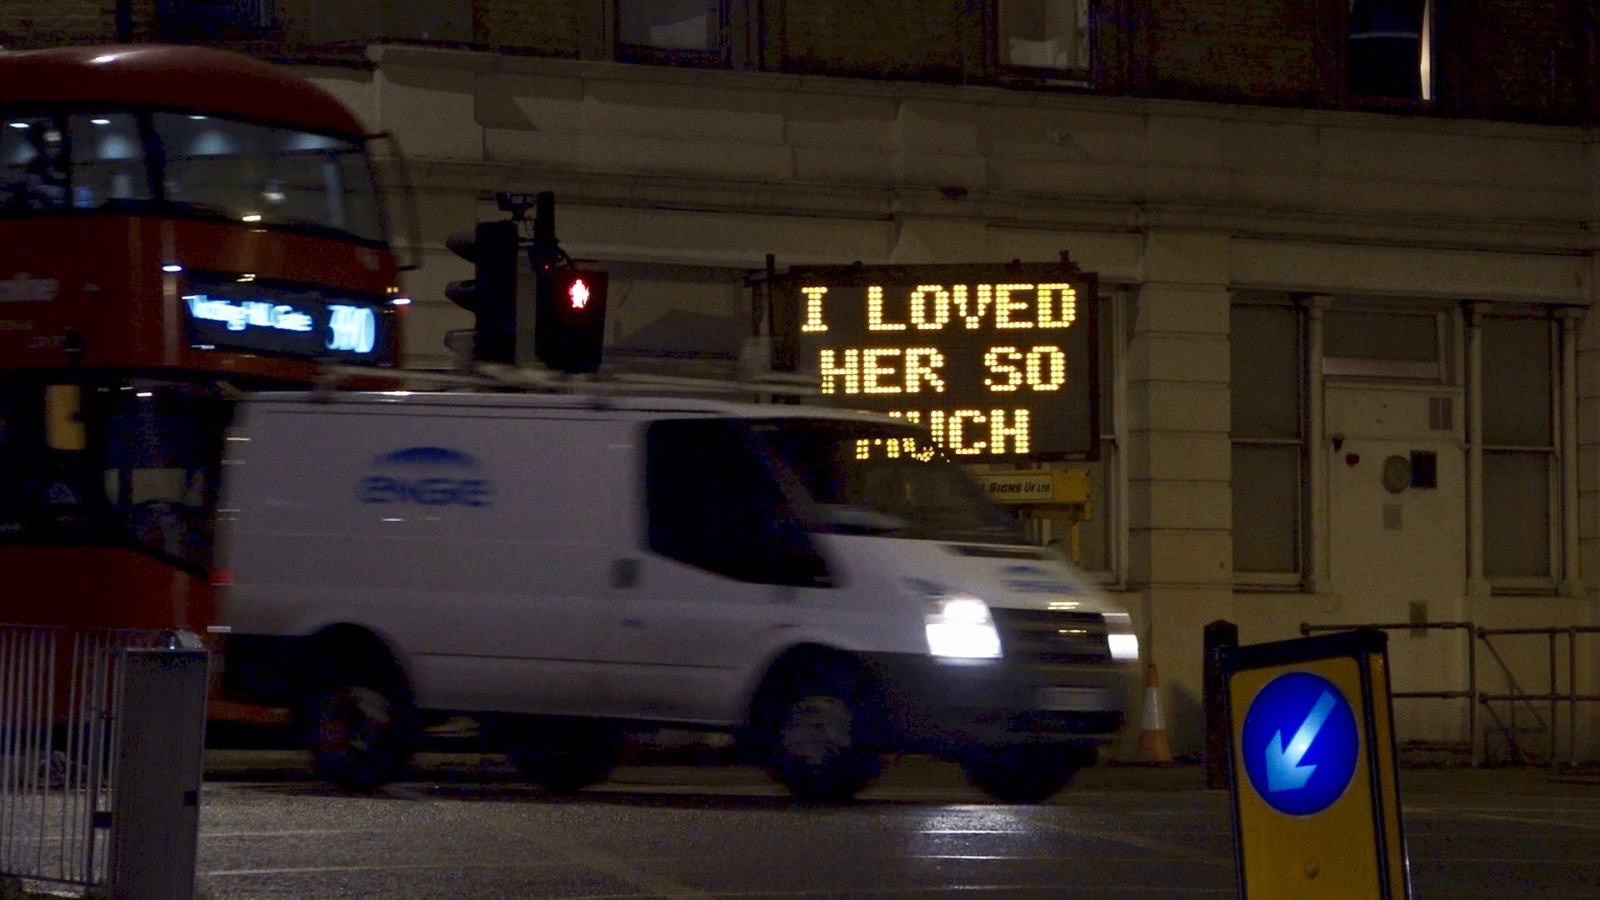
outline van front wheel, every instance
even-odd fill
[[[850,799],[878,776],[881,764],[879,755],[862,747],[860,737],[864,726],[863,707],[843,685],[822,683],[803,687],[776,698],[766,712],[767,769],[799,799],[814,802],[833,802]]]

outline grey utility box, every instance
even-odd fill
[[[107,864],[107,888],[115,900],[192,900],[196,890],[196,867],[208,681],[208,654],[192,634],[176,635],[165,649],[126,649],[118,651],[113,759],[111,824]]]

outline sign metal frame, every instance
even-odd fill
[[[1411,896],[1409,866],[1401,818],[1387,652],[1387,634],[1374,628],[1269,643],[1225,648],[1221,660],[1224,683],[1223,697],[1232,743],[1229,754],[1237,871],[1241,898],[1339,898],[1361,896],[1392,900],[1406,900]],[[1243,740],[1244,725],[1258,697],[1279,678],[1292,673],[1308,673],[1339,690],[1355,717],[1357,762],[1342,793],[1313,812],[1297,816],[1277,810],[1251,775],[1244,755],[1251,750]]]

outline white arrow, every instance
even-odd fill
[[[1300,763],[1336,705],[1336,699],[1331,691],[1324,690],[1316,703],[1285,749],[1281,730],[1276,733],[1265,749],[1265,762],[1269,793],[1303,788],[1317,767],[1314,763],[1303,767]]]

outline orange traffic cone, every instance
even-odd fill
[[[1158,691],[1159,682],[1156,664],[1148,665],[1140,736],[1135,755],[1135,762],[1145,764],[1171,764],[1173,760],[1161,710]]]

